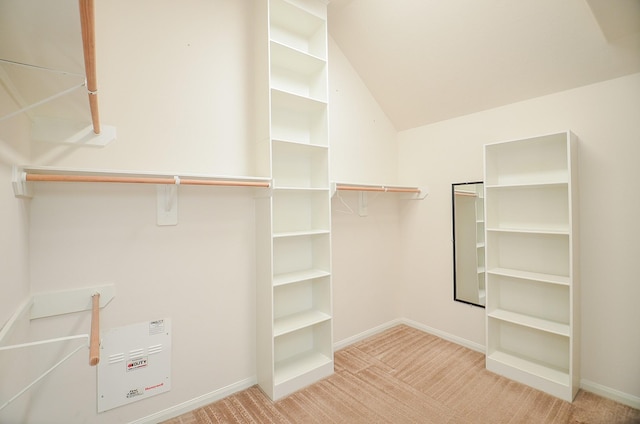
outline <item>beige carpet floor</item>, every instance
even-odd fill
[[[341,350],[335,353],[335,374],[276,402],[271,401],[255,386],[216,402],[165,422],[165,424],[244,423],[315,423],[319,424],[340,423],[392,423],[396,424],[413,423],[427,424],[516,423],[544,424],[551,423],[627,424],[640,423],[640,411],[581,390],[572,404],[486,371],[484,367],[484,355],[405,325],[400,325]]]

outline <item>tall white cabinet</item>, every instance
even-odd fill
[[[577,140],[570,131],[527,139],[486,145],[484,150],[485,160],[486,279],[487,289],[486,366],[489,370],[571,402],[579,389],[579,328],[578,255]]]
[[[269,195],[257,200],[257,334],[257,371],[259,386],[274,401],[333,373],[330,219],[330,190],[328,170],[328,99],[326,2],[317,0],[255,0],[256,22],[256,60],[257,90],[256,114],[258,129],[256,149],[259,173],[272,176],[273,185]]]

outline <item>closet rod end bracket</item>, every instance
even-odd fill
[[[332,198],[336,195],[337,191],[337,183],[332,181],[331,183],[330,181],[330,197]]]
[[[22,167],[13,166],[12,171],[12,184],[14,192],[15,197],[29,199],[33,197],[33,191],[31,183],[27,182],[26,173]]]
[[[181,180],[176,176],[174,179],[175,183],[170,185],[166,184],[157,184],[157,226],[174,226],[178,224],[178,188]]]
[[[404,197],[405,199],[412,200],[424,200],[429,194],[429,190],[428,186],[424,185],[425,186],[420,186],[418,187],[419,191],[414,193],[411,193]]]
[[[418,199],[421,200],[425,199],[429,194],[429,187],[426,185],[419,187],[420,191],[417,196]]]

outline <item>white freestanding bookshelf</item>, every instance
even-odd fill
[[[526,139],[486,145],[484,149],[485,175],[486,265],[487,288],[486,323],[486,366],[489,370],[544,391],[567,401],[572,401],[579,389],[579,328],[578,255],[577,140],[570,131]]]
[[[276,400],[333,373],[333,366],[330,224],[330,190],[328,170],[328,98],[326,2],[318,0],[255,0],[256,26],[256,68],[257,167],[260,173],[272,176],[273,183],[270,195],[257,199],[256,219],[257,223],[257,366],[258,384],[271,399]]]

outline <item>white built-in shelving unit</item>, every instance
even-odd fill
[[[579,387],[579,331],[577,185],[577,140],[571,132],[563,132],[528,139],[485,145],[485,189],[487,313],[486,366],[489,370],[544,391],[567,401],[572,401]]]
[[[317,0],[256,0],[257,93],[258,152],[262,152],[257,168],[272,176],[272,187],[270,195],[257,200],[257,352],[258,384],[271,399],[275,400],[333,373],[330,223],[330,202],[328,134],[327,44],[326,2]]]

